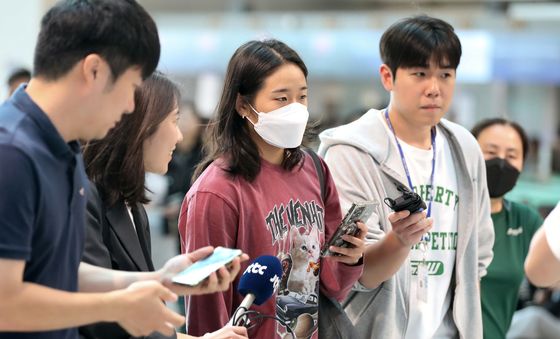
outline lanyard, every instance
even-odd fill
[[[427,217],[431,217],[431,210],[433,198],[433,189],[434,177],[436,165],[436,141],[435,143],[436,135],[436,129],[434,126],[431,130],[431,143],[433,152],[432,163],[432,168],[430,178],[431,198],[428,204]],[[388,125],[394,137],[400,154],[401,160],[403,165],[410,189],[414,191],[414,189],[411,178],[410,174],[403,151],[390,120],[389,117],[388,109],[386,109],[384,114]]]

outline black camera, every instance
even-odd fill
[[[403,194],[401,196],[395,199],[388,198],[388,197],[384,199],[385,204],[389,207],[394,211],[397,212],[405,210],[408,210],[411,214],[417,212],[424,210],[427,208],[426,204],[418,194],[410,190],[404,185],[400,185],[396,188]]]

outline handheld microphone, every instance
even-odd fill
[[[243,315],[253,303],[260,305],[270,298],[279,286],[283,271],[279,259],[274,256],[264,255],[255,259],[246,269],[240,279],[238,286],[238,292],[245,297],[242,302],[236,310],[227,325],[245,325],[247,319]]]

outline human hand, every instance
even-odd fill
[[[401,243],[405,247],[411,247],[421,241],[423,235],[431,229],[433,225],[433,218],[426,218],[426,211],[411,214],[407,209],[402,211],[396,212],[389,214],[388,219],[392,226],[392,230]]]
[[[214,250],[210,245],[196,250],[190,253],[176,256],[167,261],[163,268],[158,271],[162,284],[179,295],[197,295],[225,291],[229,289],[230,285],[240,271],[240,263],[249,259],[248,254],[242,254],[240,257],[234,258],[230,264],[222,267],[212,274],[202,282],[196,286],[189,286],[173,283],[172,278],[195,262],[205,258],[211,254]]]
[[[214,332],[210,333],[206,333],[202,338],[213,339],[237,339],[248,338],[247,329],[241,326],[226,326]]]
[[[355,223],[358,225],[359,232],[356,237],[349,235],[343,235],[342,239],[349,243],[353,245],[353,247],[347,247],[349,248],[342,247],[330,246],[329,249],[331,252],[340,254],[340,256],[336,255],[330,256],[333,260],[351,265],[358,263],[363,254],[365,250],[365,242],[364,240],[367,233],[367,226],[363,222],[359,221]]]
[[[185,320],[184,316],[174,312],[163,303],[168,301],[172,302],[177,300],[177,296],[158,282],[153,281],[141,281],[131,284],[128,288],[108,293],[108,297],[112,298],[109,302],[109,311],[114,313],[113,319],[130,334],[135,337],[140,336],[146,336],[156,331],[168,336],[172,335],[175,331],[175,327],[181,326]]]

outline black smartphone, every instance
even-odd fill
[[[329,246],[344,247],[346,248],[354,246],[341,238],[344,235],[358,236],[359,229],[356,223],[358,221],[366,222],[369,219],[378,203],[373,201],[366,201],[364,202],[355,202],[347,212],[337,230],[330,240],[325,244],[321,252],[321,256],[338,255],[329,250]]]

